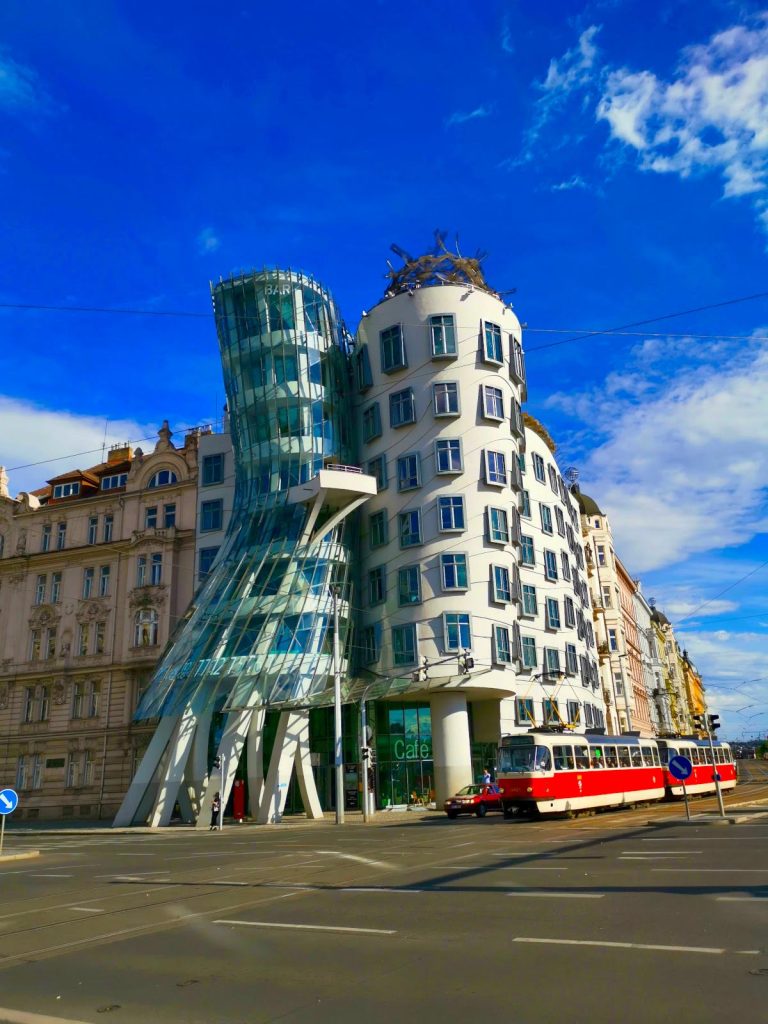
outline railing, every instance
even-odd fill
[[[363,474],[364,470],[360,467],[333,463],[331,463],[324,466],[323,469],[358,474]]]

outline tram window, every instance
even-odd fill
[[[576,768],[580,770],[589,768],[590,766],[589,747],[575,746],[574,749]]]
[[[659,750],[656,748],[652,748],[653,762],[654,766],[660,766],[661,762],[660,761]]]
[[[696,747],[691,748],[691,756],[692,764],[697,765],[704,763],[700,757],[700,752],[697,746]]]
[[[652,749],[650,746],[642,746],[641,751],[642,749],[643,762],[645,766],[653,766]]]
[[[725,751],[720,748],[716,748],[717,762],[721,764],[726,762],[725,755]]]
[[[556,745],[553,748],[554,761],[556,770],[574,770],[574,761],[572,747]]]
[[[700,761],[702,764],[706,762],[707,763],[712,764],[712,753],[709,748],[703,748],[699,750],[700,757]]]
[[[630,754],[633,767],[643,767],[643,760],[641,751],[639,746],[634,746],[630,748]]]
[[[594,746],[590,748],[591,760],[591,768],[600,768],[605,767],[605,762],[603,756],[603,748]]]
[[[617,752],[615,746],[605,746],[604,751],[604,760],[606,768],[613,768],[618,767]]]
[[[625,768],[626,767],[631,767],[631,761],[628,746],[618,746],[617,750],[618,752],[618,759],[619,767]]]
[[[676,756],[677,752],[674,748],[669,748],[666,744],[660,748],[660,752],[661,764],[665,766],[667,765],[670,758]]]
[[[536,755],[535,768],[542,771],[547,771],[551,770],[551,761],[549,748],[538,746],[536,748]]]

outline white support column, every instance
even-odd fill
[[[212,801],[215,793],[219,792],[222,805],[226,805],[249,728],[251,717],[253,713],[252,709],[229,712],[217,753],[222,757],[224,766],[224,775],[213,774],[209,779],[200,807],[196,828],[200,829],[209,827]]]
[[[458,692],[431,695],[430,700],[432,724],[436,801],[438,807],[459,789],[473,781],[467,703],[465,695]]]
[[[197,724],[197,716],[189,705],[181,715],[169,743],[169,755],[159,779],[159,784],[149,819],[150,827],[164,827],[170,823],[173,810],[182,783],[187,762],[192,746]]]
[[[160,719],[150,742],[139,766],[113,822],[113,827],[128,827],[132,825],[139,809],[150,788],[169,741],[181,716],[168,716]]]
[[[201,803],[208,775],[208,749],[212,712],[208,710],[200,714],[191,751],[187,763],[185,774],[185,783],[180,790],[187,798],[186,802],[189,806],[190,814],[188,820],[184,804],[180,801],[183,818],[191,822],[195,822],[199,816]]]
[[[264,752],[263,733],[266,711],[264,707],[254,709],[250,722],[247,739],[248,806],[251,817],[256,818],[258,814],[264,788]]]
[[[309,751],[308,730],[309,714],[306,710],[280,713],[275,741],[257,819],[258,824],[277,823],[281,820],[287,798],[288,786],[294,766],[297,767],[299,785],[308,817],[323,817],[311,767]]]

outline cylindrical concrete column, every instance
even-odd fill
[[[465,695],[458,692],[430,696],[432,728],[436,802],[438,807],[459,789],[472,782],[472,770],[467,701]]]

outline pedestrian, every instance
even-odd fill
[[[219,825],[219,814],[221,806],[220,794],[217,791],[213,799],[211,807],[211,820],[210,831],[217,830]]]
[[[482,781],[484,785],[490,784],[491,780],[491,776],[490,769],[486,768],[483,774]]]

